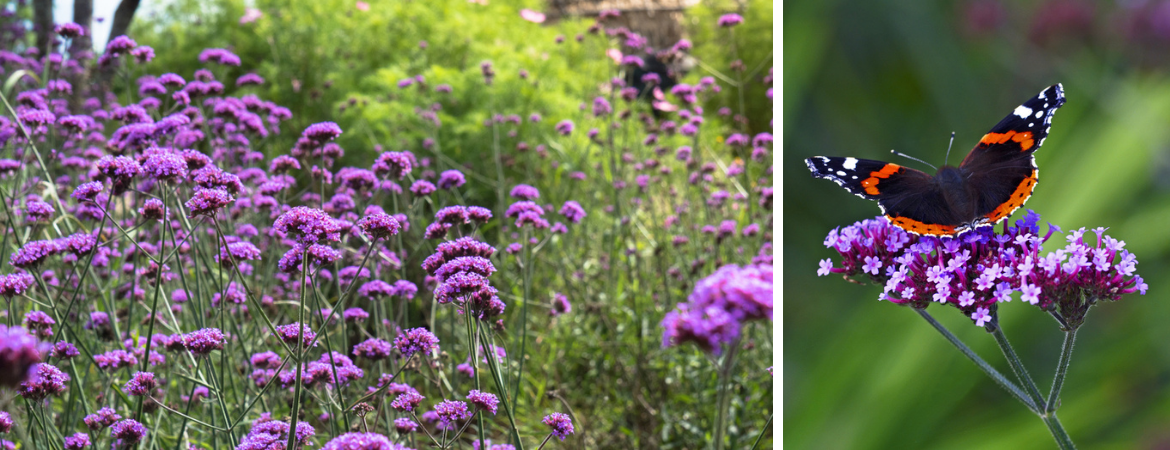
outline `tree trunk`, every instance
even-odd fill
[[[73,39],[72,46],[72,51],[93,51],[92,44],[93,3],[92,0],[74,0],[74,12],[73,21],[79,25],[84,29],[84,35]]]
[[[36,46],[40,51],[40,55],[43,56],[47,54],[52,42],[54,28],[52,11],[53,11],[53,0],[34,0],[34,31],[36,34]]]
[[[119,36],[124,35],[127,33],[134,15],[139,5],[140,0],[122,0],[115,12],[111,30],[107,42],[108,42]]]

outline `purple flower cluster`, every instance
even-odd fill
[[[278,217],[274,224],[275,229],[292,237],[302,244],[307,245],[340,240],[341,225],[337,221],[321,210],[302,206],[297,206]]]
[[[146,436],[148,429],[140,423],[132,419],[126,419],[113,424],[110,428],[112,438],[116,439],[115,448],[131,448],[140,442]]]
[[[196,356],[204,356],[215,350],[224,350],[225,337],[223,332],[216,328],[205,328],[181,336],[183,346],[189,351]]]
[[[248,433],[240,439],[240,443],[235,450],[262,450],[283,449],[288,442],[289,428],[288,422],[271,419],[266,412],[261,418],[253,422]],[[316,434],[316,430],[307,423],[298,420],[294,434],[294,439],[298,445],[303,444]]]
[[[678,304],[675,310],[667,313],[661,324],[664,328],[663,347],[679,345],[686,342],[693,342],[706,352],[718,355],[722,353],[722,345],[733,343],[739,336],[743,322],[764,319],[771,320],[773,307],[773,273],[771,265],[752,265],[741,267],[728,264],[711,275],[697,282],[687,302]]]
[[[353,353],[355,356],[377,361],[389,357],[391,352],[395,348],[390,343],[384,340],[376,338],[370,338],[363,342],[354,346]]]
[[[15,387],[27,378],[32,367],[41,361],[39,341],[23,328],[0,325],[0,386],[9,387]]]
[[[67,384],[70,380],[69,376],[56,367],[52,365],[44,363],[38,363],[32,367],[27,379],[19,384],[17,392],[20,396],[33,401],[41,400],[50,395],[59,395],[68,389]]]
[[[287,344],[294,346],[298,345],[298,341],[301,346],[317,345],[315,341],[316,334],[308,324],[301,325],[298,321],[290,324],[280,326],[276,326],[276,336]]]
[[[389,439],[382,435],[374,433],[365,433],[353,432],[339,435],[325,444],[320,450],[407,450],[403,446],[393,443]]]
[[[428,353],[439,348],[439,339],[431,332],[423,328],[415,328],[404,331],[395,338],[394,343],[394,348],[400,352],[403,358],[409,358],[416,353]]]
[[[543,418],[542,423],[549,427],[551,435],[558,438],[563,441],[565,438],[574,433],[574,429],[571,418],[563,413],[553,412]]]
[[[122,391],[128,395],[135,396],[147,396],[157,385],[154,374],[150,372],[136,372],[128,382],[123,386]]]
[[[1137,292],[1144,294],[1148,286],[1136,272],[1137,257],[1124,248],[1124,243],[1104,234],[1105,228],[1094,229],[1095,239],[1085,242],[1085,229],[1074,230],[1066,236],[1068,243],[1064,248],[1042,255],[1042,245],[1061,230],[1053,225],[1042,235],[1038,215],[1030,210],[1025,216],[998,233],[989,227],[977,229],[954,238],[920,238],[906,233],[884,220],[867,220],[829,233],[824,243],[842,256],[842,267],[837,267],[829,260],[822,260],[818,274],[841,273],[848,277],[864,275],[885,287],[880,299],[921,309],[935,302],[951,305],[959,309],[979,326],[996,326],[998,304],[1011,301],[1018,291],[1022,301],[1057,313],[1066,327],[1078,328],[1090,307],[1100,300],[1117,301],[1122,295]]]

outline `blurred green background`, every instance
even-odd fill
[[[1042,421],[994,384],[910,309],[876,301],[880,286],[850,284],[835,276],[817,278],[817,260],[839,256],[821,244],[828,230],[878,215],[877,204],[854,197],[828,181],[812,179],[802,159],[820,154],[889,160],[891,147],[940,166],[952,131],[957,133],[951,162],[959,162],[980,136],[1022,102],[1048,85],[1063,82],[1068,102],[1054,117],[1052,132],[1037,156],[1041,180],[1026,208],[1064,229],[1104,226],[1139,257],[1139,272],[1151,287],[1148,294],[1094,307],[1080,332],[1058,414],[1079,448],[1170,448],[1170,307],[1166,282],[1170,246],[1170,1],[932,2],[877,0],[869,1],[789,1],[784,3],[784,267],[784,442],[792,448],[875,449],[898,448],[960,449],[1056,448]],[[1043,392],[1049,389],[1063,334],[1046,313],[1017,301],[1000,309],[1000,322]],[[931,313],[1004,374],[1011,373],[990,335],[950,308],[932,307]]]

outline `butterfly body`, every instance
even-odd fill
[[[847,157],[815,157],[807,159],[806,163],[814,177],[829,179],[856,195],[877,202],[887,220],[911,233],[932,236],[954,236],[975,228],[993,225],[1005,219],[1026,202],[1038,181],[1038,169],[1035,163],[1034,153],[1047,137],[1053,114],[1065,101],[1062,87],[1058,84],[1046,89],[1014,110],[982,138],[958,167],[944,166],[933,176],[917,170],[888,162]]]

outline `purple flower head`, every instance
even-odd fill
[[[426,353],[439,348],[439,339],[432,333],[424,328],[414,328],[403,332],[396,337],[394,343],[395,348],[403,355],[403,358],[408,358],[415,353]]]
[[[394,423],[396,431],[400,434],[407,434],[416,431],[419,425],[411,419],[403,417],[395,420]]]
[[[320,450],[406,450],[406,448],[397,444],[392,443],[389,439],[382,435],[374,433],[368,433],[352,432],[340,435],[326,443]]]
[[[436,186],[432,183],[426,180],[417,180],[410,186],[410,192],[417,196],[425,196],[430,194],[436,191]]]
[[[572,223],[579,223],[586,215],[585,211],[578,202],[571,200],[565,202],[559,212],[563,216]]]
[[[48,202],[33,200],[31,200],[26,203],[26,217],[29,222],[38,222],[45,221],[51,218],[54,212],[53,208]]]
[[[51,395],[59,395],[67,390],[67,384],[70,380],[70,377],[55,366],[43,363],[38,363],[32,367],[26,380],[20,383],[17,392],[21,397],[35,401],[41,400]]]
[[[316,336],[310,325],[295,322],[290,324],[275,327],[276,331],[275,335],[287,344],[295,346],[300,342],[300,346],[307,347],[312,343],[314,347],[318,344],[314,340]]]
[[[278,217],[274,224],[275,229],[296,239],[303,244],[315,244],[319,242],[340,241],[340,232],[342,228],[335,220],[322,210],[301,206],[297,206]]]
[[[69,22],[67,23],[63,23],[56,26],[55,32],[62,37],[70,39],[85,35],[85,31],[83,27],[76,23]]]
[[[318,145],[323,144],[336,138],[342,134],[342,130],[336,123],[330,122],[323,122],[312,124],[303,131],[302,136],[314,142]]]
[[[216,328],[205,328],[184,335],[181,337],[183,346],[193,354],[197,356],[203,356],[208,354],[214,350],[224,350],[225,337],[223,332]]]
[[[30,268],[38,266],[42,263],[50,256],[57,254],[60,250],[59,246],[54,241],[46,240],[28,242],[10,256],[10,264],[16,267],[23,268]]]
[[[239,57],[233,53],[225,49],[213,48],[209,48],[202,51],[199,56],[199,61],[203,63],[212,62],[223,65],[236,66],[241,66],[241,61]]]
[[[81,450],[92,445],[90,438],[86,433],[82,433],[78,432],[64,439],[64,450]]]
[[[388,357],[393,349],[392,345],[384,340],[375,338],[371,338],[363,342],[354,346],[353,353],[355,356],[377,361]]]
[[[572,308],[566,296],[557,292],[554,296],[550,310],[550,315],[555,317],[561,315],[571,312]]]
[[[123,35],[116,37],[109,41],[106,47],[106,52],[113,56],[118,56],[127,52],[137,46],[136,42],[127,36]]]
[[[24,327],[38,336],[43,339],[53,336],[52,326],[56,324],[55,320],[43,311],[33,310],[25,314],[23,322]]]
[[[217,189],[212,189],[196,188],[193,196],[184,205],[188,208],[190,217],[196,217],[202,215],[213,215],[220,209],[233,203],[236,199],[225,190]]]
[[[25,272],[17,272],[0,276],[0,295],[9,298],[25,293],[34,283],[34,278],[29,274]]]
[[[522,200],[534,200],[540,197],[539,191],[534,187],[524,184],[517,185],[511,190],[510,195],[514,198]]]
[[[445,400],[435,405],[434,409],[441,423],[446,424],[450,424],[463,421],[471,418],[473,414],[470,410],[465,402],[452,400]]]
[[[74,345],[68,342],[60,341],[54,345],[50,355],[54,358],[68,360],[80,355],[80,353]]]
[[[436,222],[455,225],[468,222],[469,218],[466,208],[460,205],[454,205],[441,208],[436,212],[435,217]]]
[[[150,153],[143,165],[145,172],[157,180],[170,180],[181,179],[187,176],[188,170],[188,164],[183,157],[171,151],[162,150]]]
[[[487,279],[483,276],[473,272],[456,272],[448,277],[434,289],[434,297],[437,302],[441,304],[452,303],[462,304],[469,297],[485,290],[495,294],[495,289],[491,287]]]
[[[249,73],[239,77],[236,82],[237,86],[258,85],[262,85],[265,81],[262,77],[254,73]]]
[[[89,429],[95,431],[103,429],[112,425],[123,418],[119,415],[111,408],[107,407],[103,407],[94,414],[87,415],[83,420]]]
[[[565,120],[558,122],[555,126],[555,131],[563,136],[567,136],[573,133],[574,127],[574,123],[570,120]]]
[[[392,402],[391,407],[398,411],[409,412],[414,410],[421,402],[425,398],[416,391],[413,390],[399,394]]]
[[[94,199],[103,189],[102,183],[94,181],[95,182],[88,182],[80,185],[72,192],[71,197],[80,201],[93,201]]]
[[[154,374],[150,372],[136,372],[128,382],[123,386],[122,391],[128,395],[135,396],[144,396],[149,395],[150,391],[154,389],[157,385]]]
[[[497,413],[499,400],[494,394],[478,391],[480,390],[471,390],[468,395],[467,398],[470,403],[479,409],[487,411],[494,415]]]
[[[555,412],[544,417],[542,422],[550,428],[551,435],[556,437],[563,441],[567,436],[574,433],[574,429],[570,417],[562,413]]]
[[[768,265],[738,267],[732,264],[721,268],[713,274],[697,282],[687,302],[678,304],[675,310],[668,313],[661,323],[664,328],[663,347],[679,345],[685,342],[693,342],[703,350],[716,355],[721,354],[723,345],[733,342],[739,335],[742,321],[772,318],[772,267]]]
[[[444,171],[440,174],[437,185],[441,189],[447,190],[462,186],[465,182],[465,178],[462,172],[452,169]]]
[[[398,233],[401,227],[396,219],[389,215],[382,213],[377,213],[366,216],[358,222],[358,225],[366,235],[374,239],[387,238]]]
[[[41,361],[39,344],[36,338],[23,328],[0,325],[0,386],[9,387],[14,387],[26,379],[34,365]]]
[[[134,446],[142,440],[148,432],[147,428],[140,423],[132,419],[125,419],[114,424],[110,427],[111,437],[116,439],[115,448],[130,448]]]
[[[743,17],[738,14],[730,13],[732,14],[726,14],[721,16],[717,21],[718,26],[723,27],[733,27],[743,22]]]

